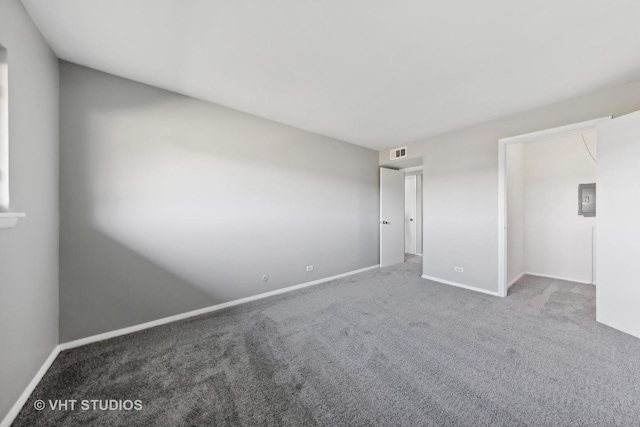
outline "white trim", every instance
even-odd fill
[[[501,296],[506,296],[508,287],[507,284],[507,251],[506,230],[507,226],[506,213],[506,146],[512,144],[529,142],[551,137],[555,137],[576,132],[581,132],[595,128],[599,124],[611,120],[612,116],[607,116],[591,120],[531,133],[500,139],[498,141],[498,294]]]
[[[509,288],[519,280],[526,274],[529,274],[524,272],[523,272],[518,275],[518,276],[508,283],[507,288]]]
[[[422,275],[421,278],[440,283],[457,287],[482,293],[483,293],[495,296],[501,296],[496,292],[483,289],[455,282],[429,276],[425,275]]]
[[[26,213],[17,213],[9,212],[7,213],[0,213],[0,229],[13,228],[17,223],[20,218],[26,217]]]
[[[180,314],[133,326],[57,345],[41,367],[27,387],[2,421],[0,427],[9,427],[15,419],[33,391],[37,386],[53,363],[60,352],[66,350],[124,335],[161,325],[177,321],[253,301],[307,287],[329,282],[344,277],[360,273],[378,268],[379,265],[372,266],[292,286],[212,306]]]
[[[601,315],[596,314],[596,321],[604,325],[613,329],[630,335],[635,337],[640,338],[640,329],[634,328],[629,328],[628,325],[621,326],[617,325],[613,325],[617,322],[612,322],[607,319],[603,319]]]
[[[498,294],[503,297],[506,297],[508,287],[506,286],[507,276],[507,223],[506,218],[507,214],[506,199],[506,143],[499,139],[498,144],[498,163],[499,167],[498,172]]]
[[[592,237],[591,241],[592,245],[592,259],[591,280],[591,284],[596,285],[595,281],[596,275],[596,260],[597,256],[596,251],[596,225],[595,223],[592,227]]]
[[[579,283],[584,284],[594,285],[593,283],[582,280],[577,279],[551,275],[526,271],[528,272],[522,273],[528,275],[541,277],[545,278],[561,280]]]
[[[13,422],[29,398],[31,394],[44,376],[55,360],[61,350],[60,344],[54,347],[52,352],[45,361],[34,377],[4,418],[0,424],[0,427],[9,427]]]
[[[344,277],[356,274],[378,268],[379,265],[372,266],[324,278],[256,295],[204,308],[183,313],[132,326],[60,344],[60,350],[65,350],[82,346],[135,332],[146,329],[208,313],[249,302],[292,291],[299,289],[332,281]]]
[[[526,142],[554,137],[579,132],[583,132],[594,128],[599,124],[611,120],[613,116],[606,116],[600,118],[553,128],[515,136],[498,140],[504,144],[510,144]]]
[[[422,166],[418,166],[403,168],[401,168],[400,171],[407,173],[413,172],[415,171],[419,171],[423,170],[423,166],[421,165]]]

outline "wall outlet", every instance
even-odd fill
[[[455,271],[459,273],[463,273],[464,272],[464,268],[456,266],[454,269]]]
[[[262,277],[262,281],[266,281],[265,282],[269,280],[269,276],[267,275],[263,275]]]
[[[306,267],[306,271],[309,272],[314,270],[314,266],[312,265],[310,265]]]

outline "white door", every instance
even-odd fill
[[[597,153],[596,244],[596,315],[597,321],[640,338],[640,284],[638,272],[638,264],[640,249],[640,111],[608,121],[597,126],[598,138]]]
[[[405,184],[404,173],[400,171],[384,168],[380,168],[380,266],[384,267],[404,262],[404,211],[405,207],[404,200]]]
[[[405,178],[405,253],[416,254],[416,197],[417,193],[416,189],[417,177],[414,175]]]

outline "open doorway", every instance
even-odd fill
[[[554,297],[553,292],[562,293],[562,298],[570,298],[572,292],[595,295],[595,288],[583,288],[579,284],[595,285],[595,242],[596,212],[588,209],[595,207],[597,178],[597,140],[596,125],[609,118],[605,118],[507,139],[500,141],[500,211],[499,294],[503,296],[542,289],[540,303]]]
[[[415,167],[402,169],[405,175],[405,219],[404,223],[405,235],[405,262],[421,262],[422,258],[422,221],[423,217],[422,212],[422,165]]]
[[[380,166],[380,263],[381,267],[389,266],[406,262],[421,263],[423,246],[422,233],[423,216],[422,211],[422,158],[397,161],[390,165]]]

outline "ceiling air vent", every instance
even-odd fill
[[[390,150],[390,159],[393,160],[402,158],[406,157],[407,153],[407,147],[400,147],[402,148],[398,148]]]

